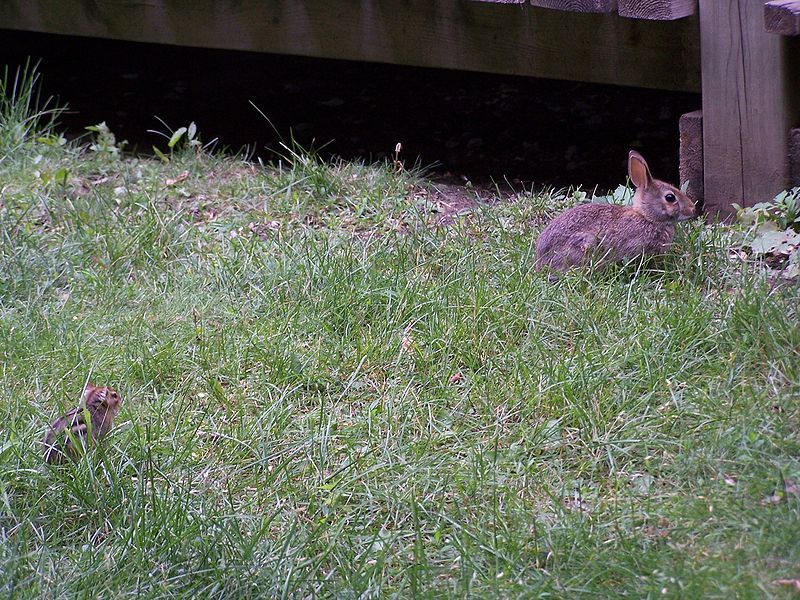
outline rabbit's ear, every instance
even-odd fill
[[[646,188],[650,186],[652,182],[652,177],[650,173],[649,168],[644,158],[637,152],[632,150],[629,154],[629,162],[628,166],[630,178],[636,188]]]

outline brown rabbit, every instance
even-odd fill
[[[628,206],[597,204],[584,204],[569,209],[551,221],[538,238],[536,248],[536,269],[548,267],[561,271],[586,263],[593,258],[601,262],[622,261],[641,255],[655,255],[664,253],[673,241],[675,222],[695,217],[695,206],[691,199],[672,185],[652,178],[644,157],[632,150],[629,154],[628,170],[630,178],[636,188],[632,203]]]
[[[88,383],[85,389],[81,405],[54,421],[48,430],[44,440],[44,460],[49,463],[60,463],[67,457],[76,460],[93,443],[110,431],[115,417],[119,411],[121,398],[117,392],[107,387],[98,387]]]

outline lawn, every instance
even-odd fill
[[[0,113],[0,594],[7,597],[507,597],[790,597],[793,591],[775,581],[800,577],[800,292],[796,283],[777,281],[734,250],[736,228],[685,223],[669,257],[600,272],[574,271],[553,282],[533,269],[535,237],[550,217],[584,199],[581,191],[483,190],[438,187],[401,164],[326,163],[287,142],[285,160],[267,165],[193,145],[200,134],[158,144],[164,159],[127,156],[103,127],[67,144],[20,84],[13,100],[8,76]],[[115,428],[94,453],[61,467],[43,464],[41,443],[48,423],[77,404],[86,380],[119,389],[124,403]]]

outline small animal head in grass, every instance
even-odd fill
[[[670,184],[652,177],[648,166],[644,158],[637,151],[631,151],[629,155],[628,168],[630,179],[636,189],[631,208],[643,215],[655,221],[680,221],[692,218],[696,215],[695,205],[689,197],[679,189]]]
[[[47,463],[59,463],[68,457],[74,460],[80,457],[87,449],[110,431],[113,426],[113,421],[120,409],[121,397],[117,391],[109,387],[100,387],[89,383],[85,388],[80,405],[54,421],[47,431],[44,442],[44,458]]]

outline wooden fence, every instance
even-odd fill
[[[793,182],[800,184],[800,128],[800,95],[800,0],[616,0],[147,0],[3,0],[0,4],[0,28],[170,44],[267,52],[523,75],[702,93],[702,107],[681,119],[681,173],[695,196],[702,197],[709,214],[729,216],[732,202],[747,206],[769,198]]]

